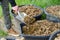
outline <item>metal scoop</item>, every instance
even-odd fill
[[[18,10],[18,13],[19,17],[25,18],[23,17],[27,16],[27,14],[23,12],[19,12]]]
[[[18,10],[18,15],[16,16],[16,20],[17,19],[22,22],[25,23],[24,21],[24,17],[28,15],[27,14],[23,12],[19,12]]]

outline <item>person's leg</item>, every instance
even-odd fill
[[[5,19],[4,22],[5,20],[5,24],[8,30],[9,29],[11,28],[11,20],[9,10],[9,4],[8,0],[2,0],[1,3],[3,11],[4,19]]]

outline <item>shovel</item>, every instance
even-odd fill
[[[19,12],[18,10],[18,15],[16,16],[16,20],[17,19],[22,22],[25,23],[24,20],[25,16],[27,16],[27,14],[23,12]]]

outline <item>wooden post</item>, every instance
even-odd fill
[[[9,11],[9,4],[8,0],[2,0],[1,5],[2,5],[3,13],[5,21],[5,24],[8,29],[12,28],[11,27],[11,19]]]

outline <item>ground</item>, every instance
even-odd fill
[[[4,26],[4,20],[2,16],[0,19],[0,29],[5,31],[6,29]],[[15,34],[16,32],[15,31],[11,29],[8,34],[11,35],[10,33],[11,33]],[[22,37],[16,37],[16,40],[24,40],[24,38]],[[14,24],[14,19],[12,19],[12,23]],[[5,40],[5,38],[2,38],[2,40]]]

